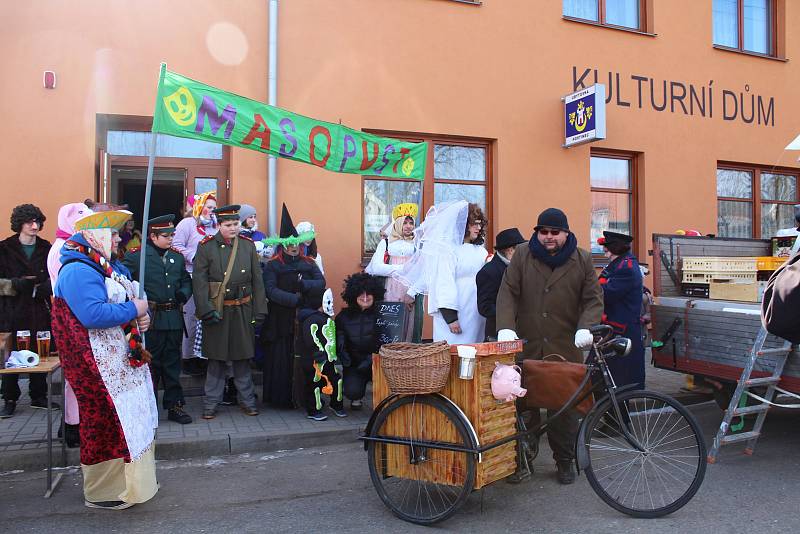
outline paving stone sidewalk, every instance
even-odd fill
[[[166,411],[161,410],[156,439],[156,454],[158,459],[173,459],[271,451],[354,441],[366,425],[371,411],[371,402],[366,402],[362,411],[347,411],[349,417],[339,418],[327,409],[328,421],[318,422],[307,419],[303,410],[276,410],[259,405],[259,416],[247,416],[236,406],[220,406],[217,417],[211,420],[202,420],[202,396],[189,396],[186,408],[195,421],[187,426],[166,420]],[[0,473],[20,469],[38,469],[46,466],[46,443],[23,444],[32,440],[45,440],[47,427],[45,410],[32,409],[27,394],[27,380],[20,380],[23,393],[14,416],[0,421]],[[709,400],[711,396],[686,393],[680,389],[685,385],[685,375],[647,366],[647,388],[674,396],[686,404]],[[67,464],[76,466],[79,462],[77,449],[68,449]],[[60,462],[58,441],[54,440],[54,462]],[[60,412],[54,412],[54,434],[60,422]],[[53,398],[60,403],[60,397]]]

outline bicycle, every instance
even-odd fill
[[[361,439],[367,452],[371,479],[380,499],[398,518],[426,526],[449,518],[465,503],[475,486],[476,466],[486,452],[516,442],[517,470],[522,469],[535,451],[529,451],[531,441],[536,443],[551,422],[593,394],[598,400],[580,423],[576,441],[576,460],[578,471],[584,470],[591,487],[603,501],[622,513],[641,518],[656,518],[675,512],[691,500],[702,484],[706,467],[706,448],[699,425],[689,411],[675,399],[657,392],[633,389],[635,385],[617,388],[606,362],[608,358],[623,357],[630,351],[630,339],[613,336],[611,327],[599,324],[590,330],[595,337],[584,380],[555,415],[528,430],[518,416],[516,433],[487,444],[480,444],[470,421],[456,404],[442,394],[410,395],[389,395],[376,408]]]

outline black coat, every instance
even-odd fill
[[[341,341],[337,349],[344,364],[357,366],[361,364],[367,365],[371,360],[371,355],[379,350],[380,344],[378,337],[376,324],[378,315],[377,308],[375,306],[365,311],[355,309],[346,308],[337,315],[336,320],[337,333]]]
[[[311,289],[325,289],[325,279],[314,261],[305,259],[298,256],[293,257],[284,253],[282,261],[273,258],[263,267],[263,280],[269,311],[266,324],[261,334],[262,341],[269,342],[281,337],[293,336],[296,311],[301,301],[302,293]]]
[[[47,240],[37,237],[34,251],[30,261],[23,251],[18,235],[18,233],[0,242],[0,278],[15,280],[28,276],[36,277],[31,284],[27,284],[23,291],[17,291],[15,296],[0,296],[0,331],[11,332],[22,330],[30,330],[32,339],[31,345],[35,348],[36,331],[50,331],[50,297],[52,293],[47,266],[47,257],[52,245]]]
[[[496,302],[498,293],[507,264],[500,258],[499,253],[495,253],[493,259],[482,267],[476,275],[477,293],[477,307],[480,314],[486,318],[485,333],[486,338],[497,336],[496,321]]]

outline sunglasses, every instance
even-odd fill
[[[555,230],[542,229],[538,230],[538,233],[544,236],[550,235],[555,236],[559,236],[562,232],[562,230]]]

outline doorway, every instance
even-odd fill
[[[137,229],[142,228],[147,168],[135,166],[116,166],[112,165],[110,171],[110,193],[111,201],[116,204],[126,204],[131,212]],[[184,187],[187,169],[174,168],[154,168],[150,210],[150,218],[170,214],[175,215],[175,225],[183,216]]]

